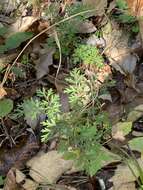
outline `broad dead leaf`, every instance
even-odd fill
[[[16,179],[16,183],[20,184],[21,183],[25,180],[26,176],[26,175],[21,172],[20,170],[16,169],[15,172]]]
[[[128,55],[123,57],[123,59],[118,62],[120,63],[116,63],[116,62],[112,64],[113,67],[122,74],[126,75],[131,74],[129,75],[133,75],[133,73],[135,70],[137,62],[137,57],[135,55],[129,54]]]
[[[108,113],[111,121],[113,125],[117,123],[117,121],[118,123],[124,111],[123,105],[115,104],[109,104],[107,108],[106,109],[106,110]]]
[[[105,47],[105,40],[103,38],[99,38],[94,34],[92,35],[87,39],[86,43],[89,45],[95,46],[98,47],[103,47],[101,48]]]
[[[6,94],[7,96],[7,93],[4,88],[0,86],[0,99],[2,99]]]
[[[25,189],[23,190],[37,190],[37,189],[39,185],[37,183],[30,179],[26,179],[24,184],[21,186]]]
[[[105,38],[106,43],[106,47],[104,51],[104,52],[110,60],[111,64],[116,63],[120,63],[124,58],[126,56],[129,54],[128,40],[129,36],[127,34],[125,35],[116,23],[112,22],[113,23],[108,23],[102,28],[103,36],[104,40]]]
[[[0,70],[4,69],[5,67],[17,57],[18,53],[19,52],[15,53],[16,52],[13,53],[8,55],[4,55],[0,57]]]
[[[49,49],[46,53],[42,54],[41,55],[39,59],[39,63],[38,61],[36,69],[37,71],[36,75],[37,79],[39,79],[43,77],[43,76],[49,73],[49,66],[53,64],[53,54],[55,53],[55,49]]]
[[[38,17],[29,16],[25,16],[27,17],[20,18],[10,27],[9,34],[7,35],[11,35],[13,33],[18,32],[22,32],[26,31],[31,27],[29,26],[33,26],[31,25],[38,20]]]
[[[38,152],[39,146],[35,136],[31,133],[27,138],[21,138],[21,142],[19,139],[19,144],[17,146],[10,149],[5,148],[1,148],[0,151],[0,174],[3,175],[7,174],[8,171],[13,167],[20,168],[18,167],[23,167],[24,163],[32,157],[30,156],[36,155],[34,154]]]
[[[61,154],[60,154],[56,151],[51,151],[47,153],[41,153],[33,158],[29,161],[27,162],[27,166],[30,167],[30,171],[29,175],[37,182],[43,184],[51,183],[51,184],[56,182],[62,174],[71,169],[73,165],[73,161],[69,160],[65,160],[63,159]]]
[[[134,161],[130,160],[128,160],[128,163],[132,169],[132,170],[131,172],[131,170],[128,166],[123,163],[119,165],[118,166],[116,170],[115,169],[115,173],[114,175],[109,181],[113,183],[113,188],[110,189],[113,190],[136,190],[135,183],[135,182],[138,178],[140,174],[139,171],[139,170]],[[143,165],[143,160],[139,158],[139,159],[136,160],[142,169]],[[132,172],[133,171],[134,171],[134,175]]]
[[[103,100],[107,100],[111,102],[112,102],[112,98],[110,94],[103,94],[98,97]]]
[[[114,190],[136,190],[135,185],[135,180],[136,180],[130,169],[126,165],[122,164],[123,165],[119,165],[116,170],[114,175],[109,181],[113,183],[113,188],[110,189]]]
[[[95,9],[95,15],[99,15],[99,16],[104,14],[105,10],[107,7],[107,0],[83,0],[83,3],[86,5],[88,5]]]
[[[83,22],[78,25],[77,26],[78,33],[83,33],[84,34],[88,33],[92,33],[96,31],[97,29],[92,22],[86,21]]]
[[[125,57],[124,58],[120,64],[121,69],[122,68],[124,72],[129,74],[133,74],[133,73],[135,70],[137,62],[137,57],[135,55],[129,54],[131,55],[128,55]]]
[[[10,169],[6,177],[4,188],[4,190],[21,190],[24,189],[20,187],[16,182],[16,178],[15,173],[16,169],[15,168],[11,168],[13,169]]]
[[[131,13],[132,13],[132,15],[140,17],[141,16],[143,16],[143,0],[126,0]]]

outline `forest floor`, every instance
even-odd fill
[[[133,1],[115,0],[26,0],[1,0],[0,5],[0,189],[9,190],[104,190],[143,190],[143,94],[143,66],[142,21],[139,16],[142,1],[138,1],[131,7]]]

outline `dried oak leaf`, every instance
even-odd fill
[[[40,153],[34,157],[29,161],[28,160],[27,166],[30,167],[30,171],[29,175],[37,182],[43,184],[51,183],[51,184],[56,182],[62,174],[71,169],[73,165],[73,161],[69,160],[65,160],[63,159],[61,154],[60,154],[56,151],[51,151],[47,153]]]
[[[0,99],[2,99],[6,94],[7,96],[7,93],[4,88],[0,86]]]
[[[105,10],[107,7],[107,0],[83,0],[83,3],[86,5],[88,5],[95,9],[95,15],[99,15],[99,16],[104,14]]]
[[[18,167],[23,167],[24,163],[28,160],[34,155],[36,154],[39,149],[39,144],[35,136],[36,135],[30,134],[28,137],[22,138],[18,145],[16,147],[9,149],[5,148],[1,148],[0,153],[0,175],[6,175],[9,170],[13,167],[20,168]]]
[[[16,181],[16,172],[15,174],[16,170],[15,168],[11,168],[8,173],[6,177],[5,183],[4,186],[4,190],[23,190],[23,188],[19,187],[21,186],[17,184]]]

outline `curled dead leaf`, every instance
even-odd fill
[[[55,49],[50,49],[45,53],[41,54],[38,62],[36,67],[37,73],[36,72],[37,79],[39,79],[43,77],[45,75],[49,73],[49,66],[53,64],[53,54],[55,53]]]
[[[7,96],[7,93],[3,87],[1,85],[0,87],[0,99],[2,99],[6,94]]]
[[[16,182],[16,178],[15,173],[16,169],[15,168],[11,168],[8,173],[6,177],[5,183],[4,186],[4,190],[21,190],[24,189],[20,187]]]

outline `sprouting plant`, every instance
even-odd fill
[[[70,73],[70,77],[65,80],[69,83],[69,87],[64,91],[69,95],[69,100],[71,107],[75,109],[75,108],[79,109],[81,107],[85,106],[90,100],[90,88],[88,82],[88,81],[83,74],[80,73],[80,70],[76,69],[75,69]]]
[[[55,29],[58,35],[60,44],[61,44],[61,52],[63,56],[71,56],[76,46],[81,43],[81,39],[79,35],[78,34],[78,25],[83,22],[86,18],[86,14],[82,14],[84,15],[79,15],[74,18],[73,18],[66,22],[64,22],[57,26]],[[64,12],[65,12],[63,16],[65,17],[63,18],[67,18],[73,15],[75,15],[83,11],[85,11],[89,9],[90,8],[86,6],[81,3],[79,4],[77,3],[70,6],[66,6]],[[58,22],[60,19],[61,21],[62,16],[57,16],[57,13],[60,8],[60,4],[56,2],[50,6],[47,13],[51,18],[51,22]],[[49,48],[49,46],[56,47],[56,42],[54,36],[50,36],[47,40],[47,44]]]
[[[128,6],[126,1],[124,0],[117,0],[116,3],[116,4],[118,8],[121,13],[121,14],[116,17],[116,19],[118,19],[121,23],[125,23],[130,24],[131,23],[135,23],[136,19],[135,17],[130,14]]]
[[[42,142],[47,142],[56,135],[59,139],[58,150],[64,154],[65,159],[71,159],[75,160],[76,165],[81,169],[86,171],[88,174],[93,175],[103,166],[105,161],[112,159],[112,157],[108,151],[103,147],[103,145],[107,139],[106,135],[110,133],[110,122],[106,113],[100,112],[101,106],[97,96],[95,96],[96,92],[95,93],[96,89],[93,90],[92,84],[97,81],[94,79],[87,79],[85,75],[78,69],[74,69],[66,80],[69,84],[65,90],[65,92],[68,96],[69,99],[70,109],[66,114],[61,111],[60,97],[51,89],[47,90],[43,89],[37,91],[38,100],[32,100],[34,99],[24,101],[18,108],[17,111],[21,115],[23,114],[26,118],[26,114],[31,117],[35,117],[40,112],[46,114],[46,118],[44,122],[42,122],[43,127],[41,136]]]
[[[56,127],[56,123],[57,121],[60,117],[60,107],[59,96],[55,94],[54,93],[52,89],[49,89],[47,92],[44,88],[43,90],[38,90],[37,95],[42,98],[43,98],[40,103],[40,107],[42,108],[44,112],[47,116],[47,120],[42,123],[44,127],[42,130],[42,137],[41,137],[43,142],[45,142],[52,137],[53,133],[53,128]]]
[[[119,9],[126,10],[128,9],[127,2],[124,0],[116,0],[116,4]]]
[[[29,61],[28,55],[24,54],[22,57],[21,62],[22,64],[26,65],[30,62]]]
[[[12,111],[13,107],[13,101],[10,99],[1,99],[0,102],[0,119],[1,119],[6,116]]]
[[[59,146],[58,150],[64,153],[64,157],[67,159],[72,159],[76,161],[77,166],[83,170],[85,170],[88,174],[93,175],[103,166],[103,162],[107,160],[111,159],[110,154],[104,150],[102,145],[105,141],[107,133],[109,133],[110,129],[110,123],[107,114],[103,112],[99,114],[99,107],[100,102],[96,103],[96,99],[92,100],[92,95],[90,94],[91,90],[90,82],[78,69],[74,69],[66,80],[69,84],[65,91],[68,95],[71,109],[68,113],[61,113],[60,108],[59,97],[50,90],[46,91],[44,90],[37,93],[41,98],[41,106],[47,115],[47,120],[43,123],[44,127],[42,131],[42,141],[46,142],[55,135],[58,135],[59,139]]]
[[[25,118],[29,118],[30,117],[31,119],[35,119],[37,116],[37,115],[41,113],[42,109],[40,106],[40,102],[39,100],[35,100],[31,98],[31,99],[24,100],[22,104],[18,104],[16,109],[15,109],[13,114],[12,115],[13,118],[18,118],[24,116]]]
[[[74,55],[73,53],[73,58],[75,63],[81,63],[88,66],[89,65],[93,65],[97,68],[99,69],[103,67],[104,65],[104,61],[102,56],[99,52],[98,48],[95,47],[90,45],[86,45],[82,44],[84,45],[79,45],[75,50]]]

